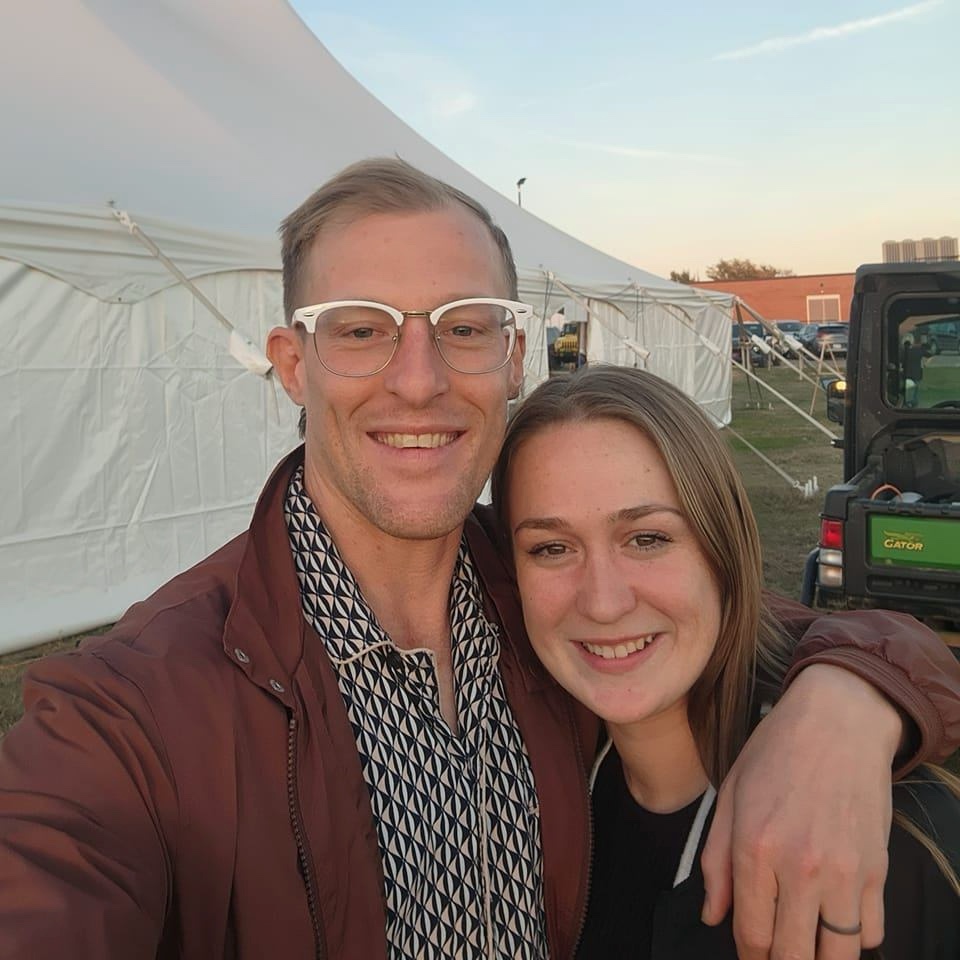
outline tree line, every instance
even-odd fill
[[[764,279],[794,276],[793,271],[768,264],[755,263],[748,259],[734,258],[730,259],[721,259],[706,268],[707,279],[715,281],[726,281]],[[690,271],[685,269],[680,271],[670,270],[670,279],[676,282],[689,284],[699,281],[699,275],[691,275]]]

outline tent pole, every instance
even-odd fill
[[[216,306],[162,251],[159,247],[130,216],[126,211],[118,209],[112,200],[109,205],[115,219],[145,246],[183,286],[187,288],[226,330],[229,336],[229,351],[234,358],[250,371],[264,377],[268,377],[272,370],[272,365],[260,349],[247,337],[239,331],[234,326]]]
[[[621,339],[619,333],[613,328],[597,313],[590,307],[589,300],[584,298],[580,294],[557,277],[551,271],[544,271],[549,281],[566,291],[570,297],[584,309],[589,317],[595,320],[616,336]],[[607,303],[626,317],[626,315],[616,304],[604,299],[603,302]]]
[[[836,438],[834,434],[814,418],[810,416],[803,410],[756,375],[742,364],[732,359],[730,364],[746,373],[748,377],[755,381],[762,387],[772,393],[779,399],[822,432],[832,439]],[[677,318],[683,325],[688,327],[712,352],[719,353],[717,346],[700,334],[688,319]],[[675,305],[663,303],[645,289],[644,294],[666,309]],[[681,308],[675,308],[685,313]],[[739,301],[734,305],[739,306]]]
[[[747,367],[735,360],[731,359],[732,365],[745,373],[758,384],[780,400],[832,440],[837,439],[835,434],[774,388],[765,381],[758,377]]]
[[[792,477],[728,424],[720,424],[720,427],[727,430],[771,469],[775,472],[792,487],[802,494],[807,500],[819,491],[817,478],[813,477],[805,483],[801,483]]]
[[[771,324],[748,304],[742,301],[739,301],[749,314],[758,322],[762,323],[767,330],[771,329]],[[801,377],[818,386],[817,382],[805,374],[800,366],[794,364],[778,349],[778,353],[783,361],[787,363],[790,367],[799,373]],[[815,355],[800,343],[801,350],[805,353],[812,359],[818,359]],[[838,375],[842,376],[838,368],[831,371]]]

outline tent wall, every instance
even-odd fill
[[[731,317],[729,309],[707,302],[695,302],[678,305],[653,301],[639,293],[634,297],[610,301],[589,300],[592,322],[588,325],[587,363],[611,363],[633,367],[640,366],[678,386],[708,412],[717,424],[729,424],[732,371],[726,346],[730,336]],[[643,359],[627,345],[627,339],[642,346],[651,355]],[[719,355],[702,342],[701,337],[721,349]]]
[[[277,459],[296,442],[296,412],[284,395],[277,404],[274,385],[245,371],[227,354],[224,330],[185,288],[172,286],[134,304],[104,303],[52,277],[10,261],[0,260],[0,322],[6,347],[0,357],[0,449],[4,449],[0,533],[0,646],[11,648],[104,622],[120,614],[129,604],[230,539],[246,526],[257,491]],[[197,285],[229,315],[243,318],[250,337],[259,343],[281,315],[279,278],[274,272],[246,271],[201,278]]]

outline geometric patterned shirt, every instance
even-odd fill
[[[498,667],[500,645],[497,627],[485,619],[479,583],[465,541],[461,542],[450,595],[451,647],[459,730],[453,734],[440,713],[436,675],[429,650],[399,650],[380,626],[304,490],[302,467],[289,482],[285,515],[299,581],[304,616],[322,640],[334,668],[357,746],[374,816],[384,874],[388,949],[390,960],[465,958],[547,958],[538,800],[528,756],[507,701]]]

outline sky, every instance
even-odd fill
[[[684,268],[704,279],[706,267],[722,258],[748,258],[802,274],[851,272],[859,263],[880,261],[882,240],[960,235],[960,76],[956,41],[960,33],[960,0],[812,0],[792,5],[745,0],[679,2],[524,0],[367,0],[361,5],[335,0],[291,0],[293,6],[334,57],[394,113],[453,159],[508,197],[516,198],[516,181],[523,176],[522,204],[545,220],[617,257],[661,275]]]

